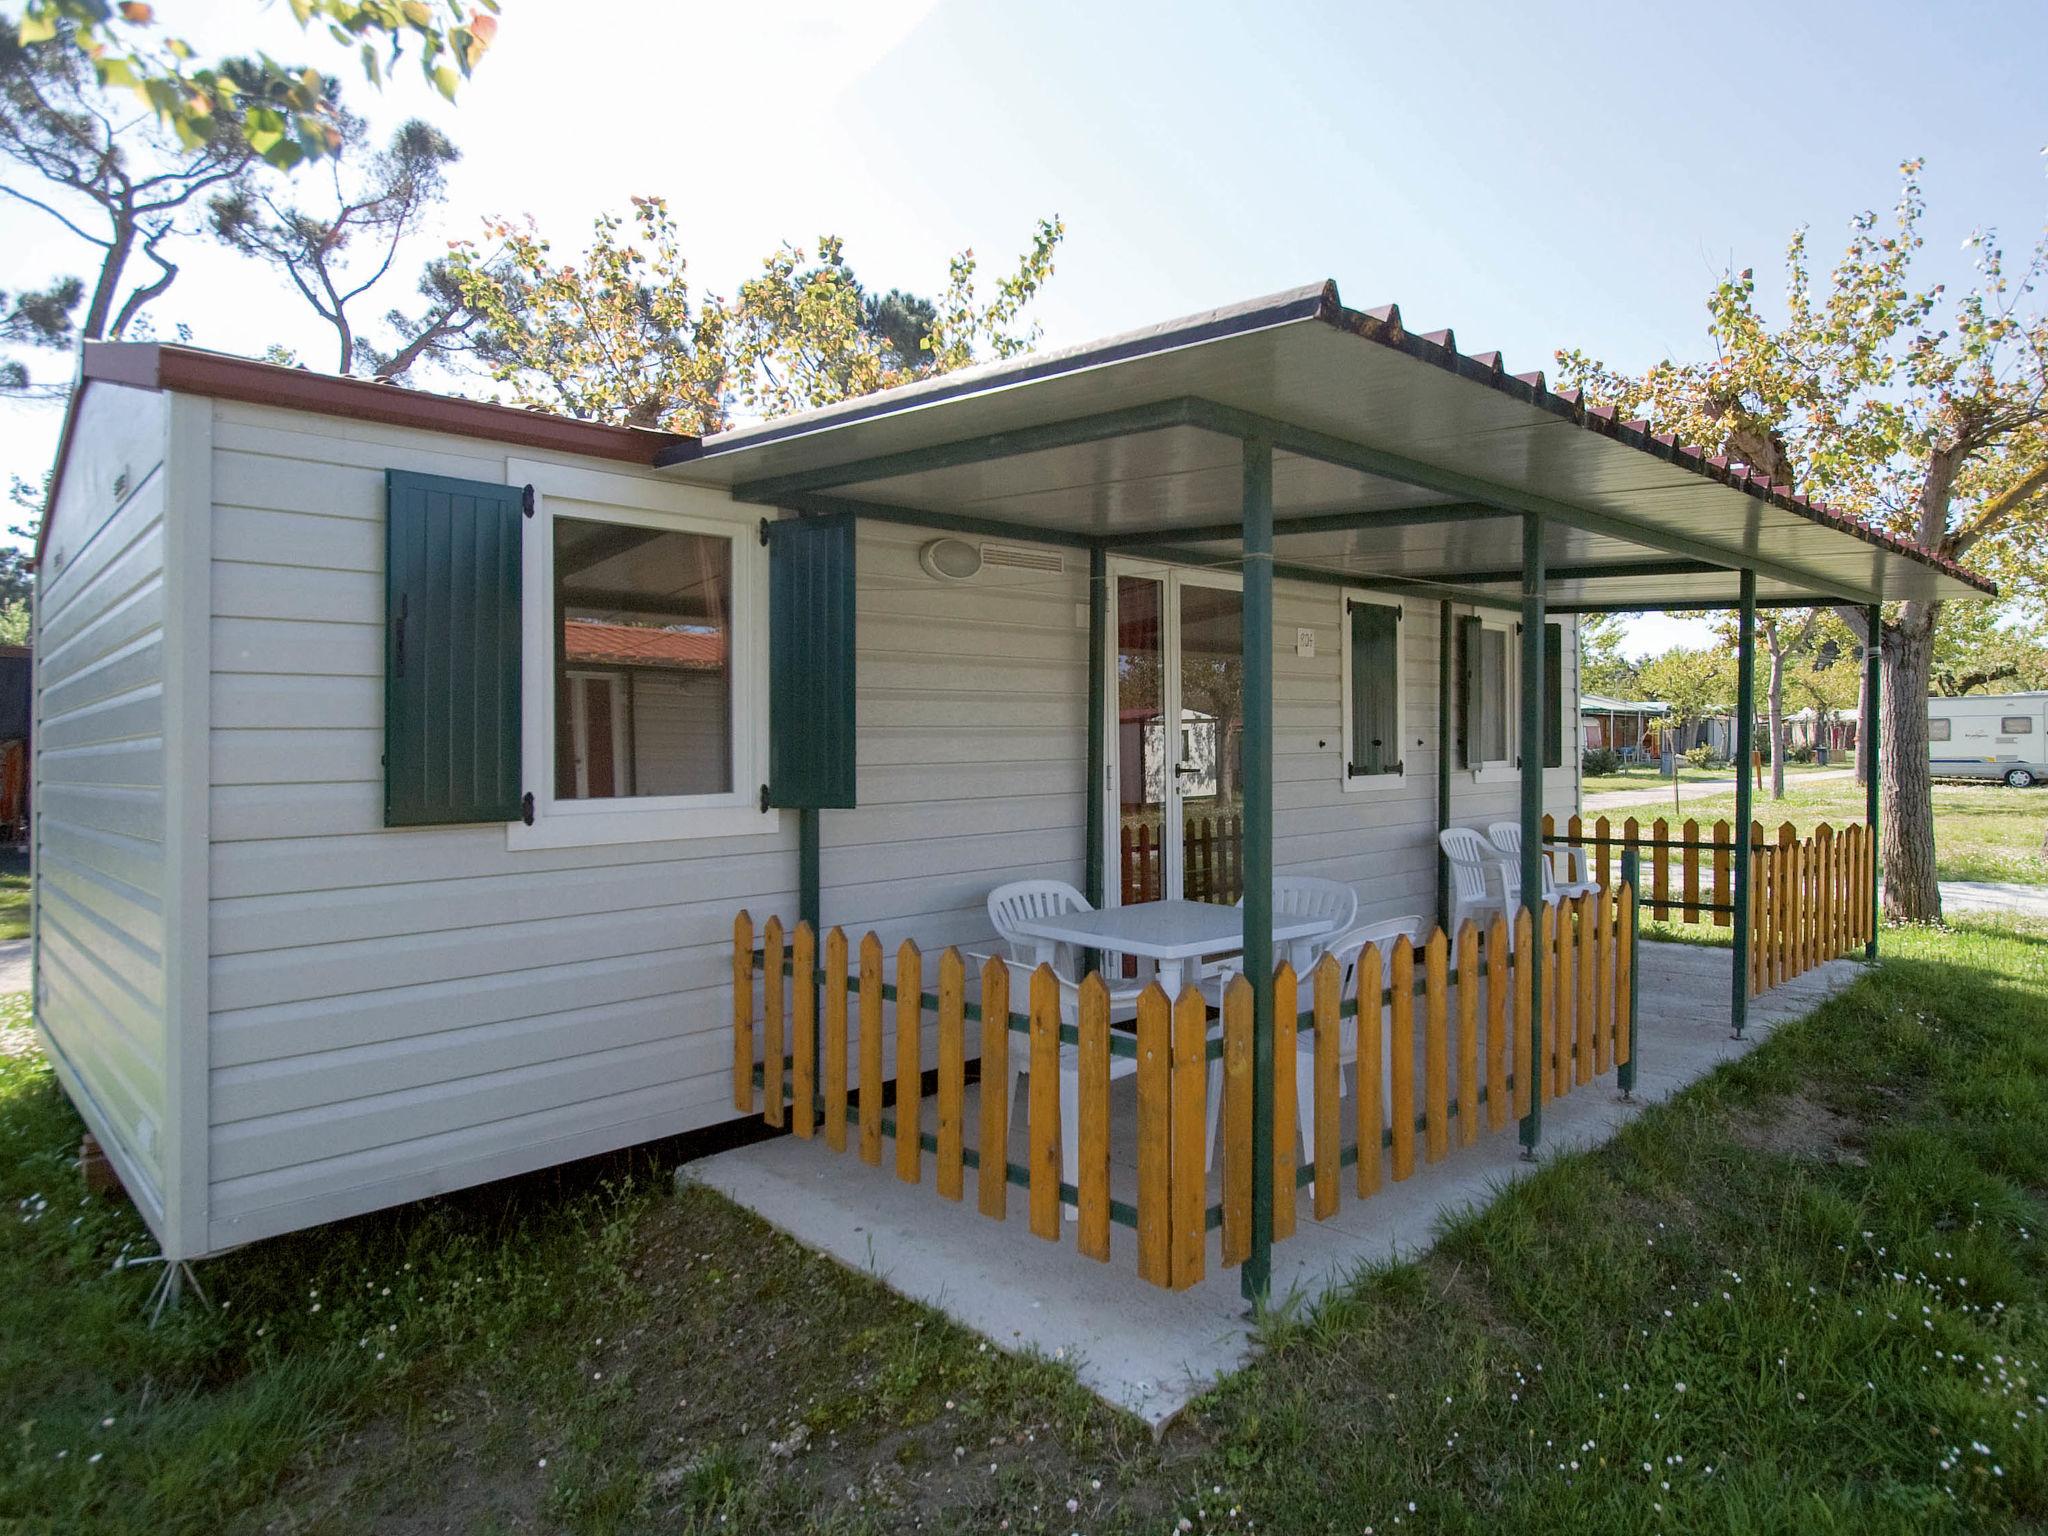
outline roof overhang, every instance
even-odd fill
[[[835,406],[672,445],[656,458],[680,478],[802,513],[835,511],[1230,566],[1240,557],[1242,442],[1262,438],[1274,447],[1275,567],[1283,574],[1502,604],[1519,596],[1521,516],[1543,514],[1548,604],[1557,611],[1734,606],[1742,567],[1754,569],[1762,604],[1986,598],[1992,585],[1911,544],[1766,483],[1762,478],[1545,387],[1541,374],[1506,375],[1496,354],[1462,355],[1448,332],[1422,336],[1404,330],[1397,310],[1350,311],[1327,282],[1090,344],[952,373]]]

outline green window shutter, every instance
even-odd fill
[[[385,825],[398,826],[512,821],[521,818],[521,546],[527,489],[388,470],[386,549]]]
[[[1562,660],[1563,626],[1557,623],[1545,623],[1544,677],[1543,762],[1546,767],[1560,767],[1563,762],[1563,731]]]
[[[855,806],[855,525],[849,516],[780,519],[763,525],[769,552],[770,606],[770,759],[767,801],[769,805],[810,808],[847,808]]]
[[[1457,670],[1458,721],[1457,726],[1457,763],[1463,767],[1475,767],[1478,762],[1477,741],[1480,724],[1481,705],[1480,692],[1481,620],[1475,616],[1467,616],[1458,621]]]
[[[1352,736],[1348,748],[1348,777],[1401,772],[1400,742],[1397,738],[1397,706],[1400,683],[1398,628],[1400,611],[1384,604],[1347,602],[1349,632]]]

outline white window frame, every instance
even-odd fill
[[[1339,763],[1341,788],[1348,793],[1402,783],[1405,774],[1397,771],[1357,774],[1352,773],[1353,714],[1353,676],[1352,631],[1349,619],[1351,605],[1365,604],[1392,609],[1396,615],[1395,638],[1395,702],[1394,733],[1397,746],[1396,760],[1405,764],[1407,753],[1405,603],[1382,592],[1347,588],[1341,590],[1339,611],[1340,647],[1341,733]]]
[[[713,490],[550,463],[509,460],[508,482],[535,486],[535,515],[526,527],[522,550],[522,776],[534,800],[534,823],[508,823],[507,846],[514,851],[752,835],[775,830],[780,813],[760,809],[759,788],[765,780],[768,746],[767,552],[758,539],[759,510],[740,506]],[[556,723],[553,517],[557,515],[726,538],[731,548],[730,680],[731,692],[731,790],[721,794],[565,800],[556,797]]]
[[[1482,630],[1498,631],[1503,637],[1503,733],[1505,756],[1500,758],[1483,758],[1469,768],[1474,781],[1488,781],[1519,777],[1519,721],[1518,692],[1520,680],[1519,651],[1518,647],[1520,624],[1514,619],[1475,608],[1474,615],[1480,619]],[[1483,734],[1473,722],[1472,739],[1476,747]],[[1483,672],[1482,668],[1481,706],[1483,710]]]

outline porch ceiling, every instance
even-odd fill
[[[1540,375],[1505,376],[1497,356],[1465,357],[1447,332],[1426,338],[1404,331],[1397,311],[1348,311],[1327,283],[1068,350],[1015,359],[682,445],[662,456],[679,478],[799,511],[855,506],[880,516],[958,519],[1065,542],[1104,540],[1123,548],[1170,546],[1183,558],[1228,565],[1237,559],[1242,490],[1239,433],[1258,429],[1274,438],[1275,560],[1328,578],[1403,579],[1507,597],[1518,591],[1520,511],[1546,511],[1550,605],[1733,606],[1741,564],[1756,567],[1760,600],[1982,598],[1989,586],[1918,549],[1598,412],[1544,388]],[[1342,526],[1303,527],[1290,519],[1342,518]]]

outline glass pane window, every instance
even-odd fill
[[[725,537],[558,516],[552,519],[555,591],[555,794],[561,800],[728,794],[733,784],[732,629],[732,545]]]
[[[1386,604],[1357,602],[1348,604],[1347,642],[1349,646],[1350,726],[1347,775],[1351,777],[1395,773],[1401,759],[1397,710],[1399,684],[1398,611]]]
[[[1508,636],[1504,630],[1489,626],[1481,629],[1479,679],[1480,701],[1480,759],[1487,762],[1505,761],[1508,757]]]
[[[2001,718],[2000,735],[2015,735],[2032,733],[2033,721],[2029,716],[2007,716]]]
[[[1928,726],[1928,736],[1931,741],[1948,741],[1951,736],[1951,723],[1947,718],[1929,719]]]

